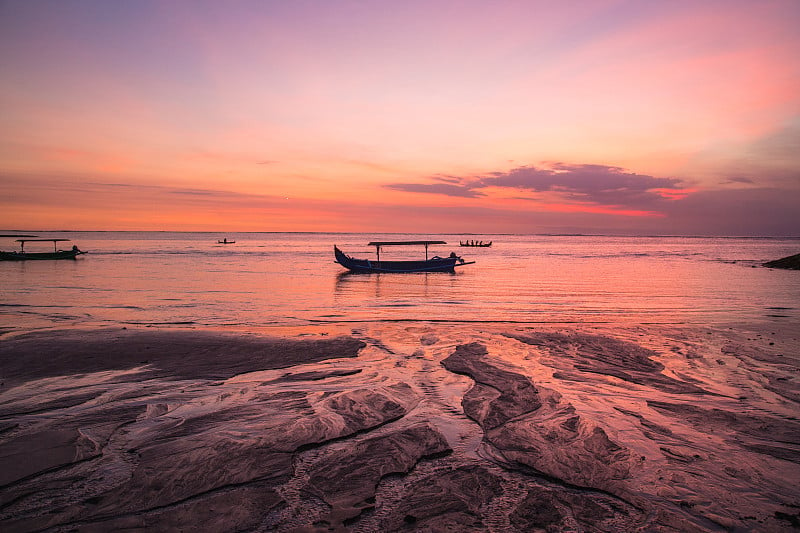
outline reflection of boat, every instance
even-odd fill
[[[465,247],[490,247],[492,244],[492,240],[487,243],[483,243],[483,241],[469,241],[463,242],[459,241],[460,246]]]
[[[224,240],[218,241],[219,244],[232,244],[236,242],[235,240],[229,241],[228,242],[227,238],[222,239]]]
[[[19,239],[15,242],[20,242],[20,251],[16,251],[8,252],[0,251],[0,260],[12,261],[29,260],[46,260],[69,259],[73,259],[78,255],[88,253],[78,249],[76,245],[69,250],[57,250],[57,242],[69,241],[69,239]],[[28,252],[24,251],[24,246],[26,242],[53,242],[54,252]]]
[[[377,258],[374,262],[368,259],[355,259],[343,253],[338,247],[334,246],[335,261],[353,272],[366,273],[401,273],[424,272],[453,272],[456,266],[467,265],[475,262],[466,262],[453,252],[449,256],[444,258],[438,256],[428,259],[428,246],[432,244],[447,244],[443,241],[380,241],[368,243],[371,247],[375,245]],[[380,256],[381,246],[401,246],[403,245],[424,245],[426,258],[422,260],[381,261]]]

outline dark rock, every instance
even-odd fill
[[[381,531],[398,531],[412,524],[416,530],[429,531],[479,531],[487,529],[480,516],[493,499],[503,494],[502,480],[483,467],[475,465],[464,465],[423,477],[407,487],[397,508],[392,510],[389,516],[381,521]]]
[[[122,370],[142,366],[144,351],[152,375],[192,378],[226,379],[241,373],[290,367],[300,363],[312,363],[327,359],[356,357],[366,343],[351,337],[311,339],[289,339],[253,336],[229,335],[199,331],[151,331],[114,329],[88,332],[66,331],[27,334],[5,339],[0,344],[0,359],[3,363],[3,376],[7,386],[13,386],[14,382],[46,377],[110,370]]]
[[[512,523],[518,531],[532,531],[538,529],[547,529],[560,524],[567,518],[566,513],[561,510],[553,491],[537,487],[529,490],[527,496],[516,508],[510,517]]]
[[[80,434],[79,430],[71,428],[59,429],[54,428],[22,436],[8,440],[0,444],[0,464],[5,465],[0,471],[0,487],[36,474],[55,469],[99,455],[99,448],[94,442]]]
[[[764,454],[800,464],[800,452],[797,448],[797,444],[800,440],[800,423],[796,419],[778,418],[773,416],[734,412],[720,409],[707,409],[694,405],[673,403],[648,399],[648,405],[662,413],[679,419],[695,427],[708,432],[716,432],[727,437],[730,442],[756,453]]]
[[[158,395],[160,402],[149,407],[128,394],[116,409],[102,403],[79,408],[73,416],[63,413],[41,429],[15,428],[12,435],[0,443],[0,472],[4,473],[0,519],[9,529],[23,531],[58,528],[98,531],[134,528],[169,530],[188,524],[203,524],[203,530],[213,531],[257,529],[265,515],[286,505],[276,488],[291,479],[295,454],[301,449],[350,436],[402,417],[417,401],[412,389],[402,382],[368,389],[329,391],[325,396],[303,391],[286,391],[275,394],[217,395],[215,385],[196,386],[195,397],[176,391],[166,383]],[[442,436],[418,432],[408,436],[409,446],[420,450],[419,456],[448,450]],[[224,517],[208,510],[215,505],[224,510]],[[397,449],[386,448],[385,454],[401,457]],[[348,469],[347,464],[338,464],[342,472]],[[377,451],[372,464],[381,456]],[[129,386],[118,381],[115,386]]]
[[[663,375],[664,366],[651,358],[659,355],[653,351],[633,343],[605,336],[578,333],[570,334],[541,332],[528,334],[509,334],[508,336],[526,344],[542,346],[556,353],[561,361],[572,361],[573,368],[581,372],[602,374],[640,385],[647,385],[669,393],[705,393],[706,391],[698,386]],[[573,372],[562,371],[557,375],[563,379],[567,378],[582,380]]]
[[[800,254],[796,254],[794,255],[775,260],[763,263],[763,266],[770,268],[774,268],[792,270],[800,270]]]
[[[478,343],[470,344],[457,346],[455,352],[442,361],[443,366],[452,372],[468,375],[477,383],[464,397],[463,404],[465,414],[487,429],[492,429],[518,416],[538,409],[541,405],[536,388],[528,378],[518,373],[503,370],[482,359],[487,353],[486,347]]]
[[[639,531],[646,527],[646,514],[627,503],[608,495],[567,490],[558,490],[551,488],[534,486],[529,489],[526,495],[509,516],[510,520],[516,531]]]
[[[375,490],[380,480],[391,474],[406,474],[422,459],[452,451],[446,440],[436,429],[427,424],[420,424],[406,429],[380,436],[366,439],[352,446],[332,452],[313,465],[309,473],[309,483],[308,490],[327,502],[331,507],[330,515],[323,520],[332,525],[340,524],[359,515],[363,510],[374,507]]]
[[[360,369],[344,369],[340,370],[334,369],[335,370],[323,371],[317,371],[294,373],[286,373],[274,382],[301,381],[319,381],[332,378],[351,376],[363,371]]]
[[[800,529],[800,513],[792,514],[776,511],[774,514],[777,519],[789,522],[794,529]]]
[[[485,431],[484,440],[494,447],[510,468],[527,468],[572,485],[612,491],[618,482],[629,477],[629,451],[613,442],[602,428],[583,422],[571,404],[563,402],[557,393],[548,394],[547,401],[543,401],[542,395],[528,378],[520,373],[501,369],[487,361],[487,349],[479,343],[458,346],[442,363],[448,370],[468,375],[476,381],[475,386],[466,393],[462,401],[465,414],[480,424]]]

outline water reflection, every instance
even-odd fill
[[[336,275],[334,289],[334,305],[341,314],[355,320],[406,320],[410,318],[425,320],[453,319],[455,312],[454,307],[465,307],[469,302],[462,297],[467,276],[457,273],[424,273],[390,274],[383,273],[359,274],[344,272]]]
[[[371,299],[379,299],[387,302],[411,300],[418,298],[428,298],[431,294],[431,284],[436,285],[436,281],[432,282],[430,277],[454,276],[456,274],[440,273],[419,273],[397,274],[373,273],[365,274],[359,273],[345,272],[337,275],[335,286],[335,292],[339,295],[362,300]]]
[[[430,277],[436,278],[447,277],[456,277],[459,273],[451,272],[441,272],[431,273],[427,272],[407,273],[357,273],[349,271],[337,273],[335,285],[335,292],[346,292],[374,286],[375,297],[391,297],[393,293],[397,294],[421,286],[427,288],[431,282]],[[382,287],[390,292],[381,292]]]

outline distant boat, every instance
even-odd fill
[[[376,247],[376,260],[364,259],[356,259],[345,254],[336,246],[334,246],[335,261],[353,272],[364,273],[403,273],[426,272],[454,272],[455,267],[474,263],[465,261],[453,252],[449,256],[444,258],[437,256],[428,259],[428,246],[432,244],[446,244],[446,241],[376,241],[368,244]],[[380,260],[380,251],[382,246],[406,246],[409,245],[424,245],[426,258],[422,260],[384,261]]]
[[[69,239],[16,239],[20,244],[20,251],[12,251],[10,252],[0,251],[0,260],[9,261],[34,260],[47,260],[74,259],[79,255],[87,253],[78,249],[76,245],[69,250],[57,250],[57,243],[62,242],[69,241]],[[24,247],[26,242],[53,242],[54,252],[25,252]]]
[[[461,247],[490,247],[492,244],[492,240],[487,243],[483,243],[483,241],[469,241],[463,242],[459,241]]]
[[[219,244],[232,244],[236,242],[235,240],[229,241],[228,242],[227,238],[222,239],[224,240],[218,241]]]

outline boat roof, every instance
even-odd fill
[[[71,239],[58,238],[56,239],[42,239],[36,238],[38,239],[17,239],[16,242],[24,243],[27,242],[51,242],[70,241]]]
[[[374,241],[367,244],[373,246],[388,246],[411,245],[419,245],[442,244],[448,244],[444,241],[424,240],[418,241]]]

